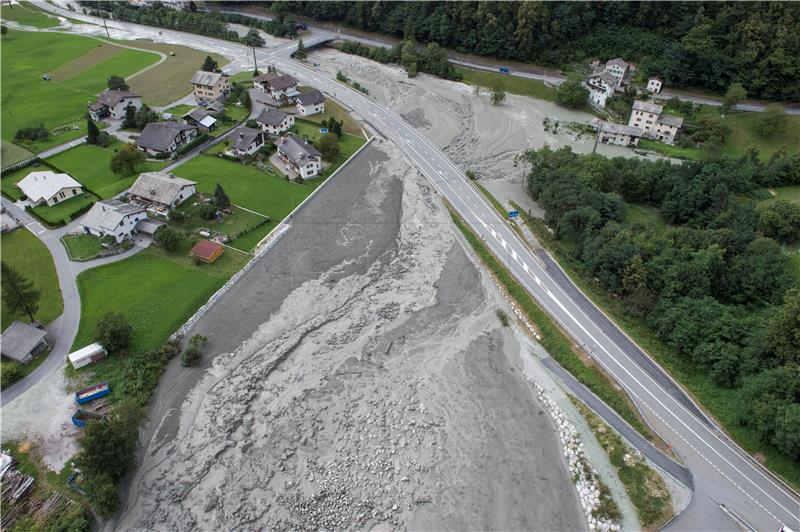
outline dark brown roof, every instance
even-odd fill
[[[295,97],[295,100],[303,105],[303,106],[319,104],[324,102],[324,97],[322,93],[318,90],[314,90],[309,92],[300,94]]]
[[[289,75],[281,75],[266,81],[266,85],[275,90],[284,90],[297,85],[297,83],[293,77]]]

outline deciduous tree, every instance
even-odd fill
[[[111,159],[110,166],[111,170],[116,174],[121,175],[130,175],[136,173],[137,169],[145,162],[145,156],[134,144],[128,143],[118,150]]]
[[[127,91],[129,89],[129,85],[126,82],[125,78],[120,76],[115,75],[111,75],[107,81],[107,85],[108,89],[113,90],[123,90]]]
[[[94,340],[98,342],[107,350],[112,353],[116,353],[124,350],[129,347],[133,337],[133,329],[121,313],[108,312],[99,319],[95,327],[93,336]]]

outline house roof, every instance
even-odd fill
[[[681,128],[683,123],[683,119],[684,118],[672,115],[664,114],[657,119],[658,124],[659,123],[678,128]]]
[[[220,102],[216,101],[215,101],[206,106],[206,110],[215,113],[219,113],[223,111],[224,109],[224,104]]]
[[[183,115],[183,118],[189,117],[198,122],[199,122],[206,117],[211,115],[207,111],[200,108],[195,108]]]
[[[192,254],[202,259],[209,260],[220,250],[222,250],[222,246],[218,243],[204,239],[196,243],[191,250],[191,254]]]
[[[127,98],[140,98],[140,95],[128,91],[120,90],[106,90],[99,94],[95,102],[90,107],[93,111],[105,106],[110,107],[116,106],[121,101]]]
[[[300,139],[294,135],[287,135],[279,139],[276,144],[279,151],[295,164],[299,166],[303,165],[306,161],[316,157],[321,157],[321,153],[305,141]]]
[[[137,146],[163,151],[167,151],[175,138],[181,131],[196,129],[195,126],[169,121],[164,122],[151,122],[146,125],[136,142]]]
[[[171,205],[175,200],[185,186],[195,185],[196,183],[192,181],[161,172],[143,172],[129,190],[131,194],[165,205]]]
[[[234,148],[238,150],[243,151],[249,148],[257,138],[262,138],[263,142],[263,135],[261,130],[257,129],[249,128],[245,126],[240,126],[233,131],[232,136]]]
[[[660,114],[664,108],[660,105],[649,102],[637,100],[633,104],[633,110],[638,110],[654,114]]]
[[[42,200],[48,200],[64,188],[82,187],[82,185],[66,173],[55,173],[51,171],[40,171],[38,172],[32,172],[23,179],[17,183],[17,187],[21,189],[24,194],[34,202],[38,202]]]
[[[265,84],[272,89],[277,90],[284,90],[296,86],[297,84],[296,80],[292,76],[288,75],[281,75],[265,80]]]
[[[595,128],[600,128],[602,125],[602,130],[605,132],[628,135],[638,137],[642,137],[644,133],[642,129],[637,127],[621,124],[602,121],[598,119],[593,119],[590,125]]]
[[[625,61],[621,58],[616,58],[609,60],[606,64],[606,69],[610,66],[614,66],[614,65],[622,67],[623,70],[625,70],[630,66],[628,62]]]
[[[227,78],[227,75],[222,73],[209,72],[205,71],[197,71],[192,78],[191,81],[192,84],[196,84],[209,86],[213,86],[217,84],[223,76]]]
[[[267,82],[281,76],[280,74],[274,73],[266,73],[260,75],[253,78],[254,82],[258,82],[262,83]]]
[[[260,114],[255,121],[270,126],[280,126],[288,116],[287,114],[279,110],[270,107],[266,107]]]
[[[128,215],[144,212],[146,208],[112,199],[95,203],[82,220],[82,225],[89,228],[104,232],[113,232]]]
[[[607,83],[611,88],[615,88],[620,79],[608,72],[603,71],[603,72],[589,76],[593,78],[598,78],[603,81]]]
[[[44,330],[35,327],[15,320],[2,334],[0,341],[2,348],[2,355],[20,362],[24,360],[39,343],[45,338],[46,334]]]
[[[322,93],[318,90],[314,90],[309,92],[298,94],[295,98],[296,102],[297,102],[304,106],[313,105],[324,102],[324,97]]]

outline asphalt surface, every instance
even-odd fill
[[[540,304],[576,342],[586,347],[598,364],[627,391],[648,420],[681,457],[694,475],[695,489],[717,504],[733,510],[755,528],[761,530],[778,529],[782,524],[800,530],[800,496],[758,465],[751,457],[690,409],[657,379],[639,364],[639,355],[614,339],[619,337],[609,332],[608,323],[597,323],[587,311],[587,301],[570,296],[571,286],[562,286],[557,275],[538,257],[534,254],[452,162],[434,145],[398,116],[356,91],[339,83],[322,73],[288,58],[296,45],[290,43],[275,50],[256,50],[260,69],[272,63],[279,69],[295,76],[304,84],[316,86],[362,116],[383,134],[392,139]],[[163,34],[196,48],[224,53],[244,61],[251,52],[247,47],[205,37],[113,21],[108,27],[142,37],[154,36],[157,40]],[[308,47],[332,38],[328,32],[304,40]],[[92,18],[61,10],[62,15],[98,23]],[[59,10],[43,1],[36,4],[49,11]],[[682,529],[680,517],[670,525],[676,529]],[[721,524],[708,522],[700,524],[706,528],[717,527]],[[732,520],[722,528],[734,529]]]

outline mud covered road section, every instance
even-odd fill
[[[457,238],[447,213],[426,181],[388,143],[376,143],[365,150],[292,220],[292,230],[203,317],[192,332],[208,335],[207,368],[187,370],[171,365],[158,390],[144,444],[143,462],[131,484],[125,512],[116,526],[121,529],[191,530],[272,529],[513,529],[582,530],[586,524],[560,452],[557,435],[521,371],[520,347],[495,315],[502,301],[487,276],[476,267]]]

